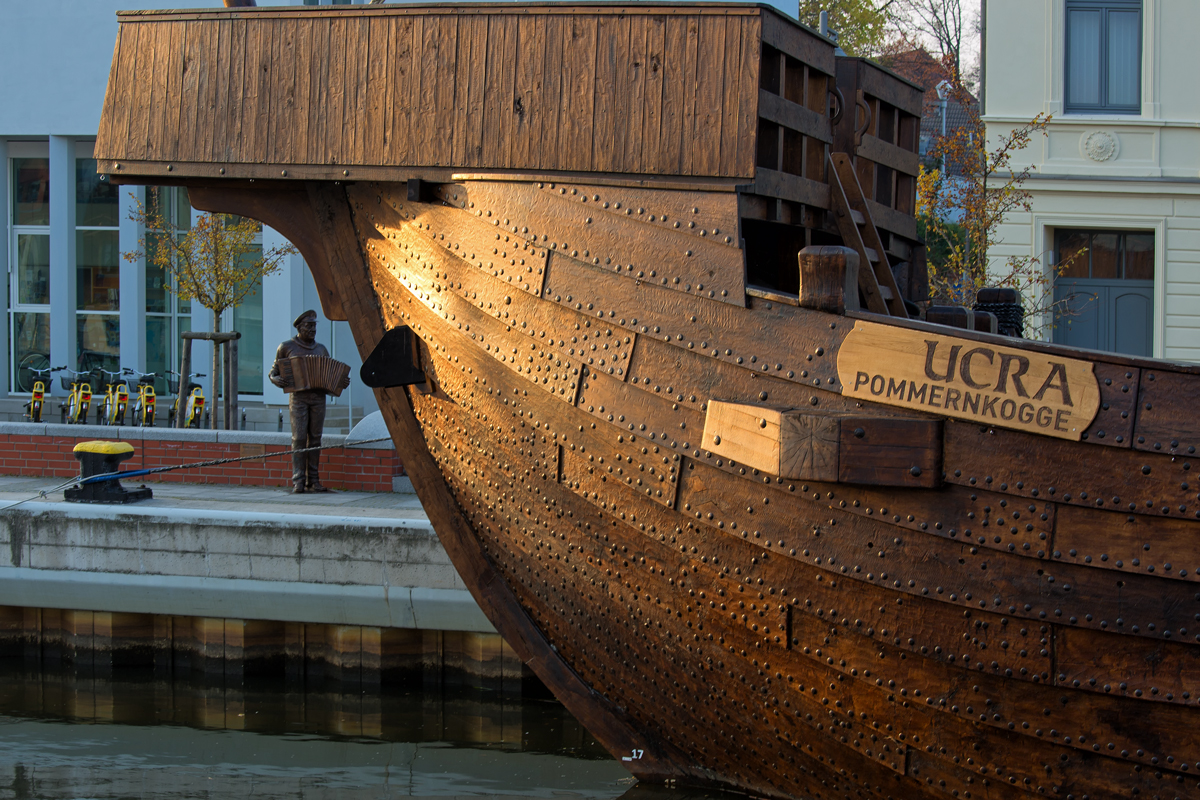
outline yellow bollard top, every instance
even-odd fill
[[[134,453],[134,447],[130,444],[126,442],[97,440],[95,441],[80,442],[73,448],[73,452],[78,453],[84,452],[108,455],[112,455],[130,453]]]

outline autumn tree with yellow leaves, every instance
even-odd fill
[[[195,218],[190,227],[179,225],[162,213],[162,209],[153,203],[148,207],[135,197],[135,207],[130,213],[130,219],[140,224],[143,231],[135,250],[123,253],[125,260],[135,261],[145,258],[147,265],[159,268],[168,276],[167,287],[182,301],[193,301],[212,312],[212,330],[219,333],[222,313],[238,306],[260,286],[264,277],[278,271],[284,258],[298,251],[290,244],[262,251],[254,241],[261,229],[260,223],[251,219],[222,214],[204,213]],[[214,399],[218,391],[220,370],[218,348],[213,346],[212,380]],[[181,392],[188,378],[180,376]]]
[[[934,138],[929,157],[936,166],[922,170],[918,181],[918,215],[931,256],[928,266],[931,295],[938,301],[971,306],[979,289],[990,286],[1013,288],[1019,290],[1033,336],[1045,333],[1063,309],[1053,300],[1053,281],[1068,264],[1047,268],[1038,255],[1012,255],[1001,261],[990,254],[1000,242],[1000,228],[1008,214],[1031,211],[1031,195],[1023,186],[1033,167],[1015,168],[1012,161],[1038,134],[1045,135],[1051,117],[1044,114],[995,138],[989,150],[986,126],[971,95],[960,80],[949,81],[947,101],[963,105],[966,121],[960,126]]]

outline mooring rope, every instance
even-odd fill
[[[74,485],[79,481],[78,476],[56,486],[38,491],[38,493],[25,498],[14,501],[0,507],[0,511],[4,511],[27,502],[39,499],[45,499],[48,494],[59,491]]]
[[[87,477],[77,476],[57,486],[41,490],[35,495],[0,506],[0,512],[40,498],[45,498],[48,494],[76,485],[82,485],[116,479],[129,478],[162,473],[184,469],[196,469],[238,462],[285,456],[328,449],[348,447],[345,443],[339,443],[254,455],[187,463],[137,470],[111,472]],[[390,441],[391,436],[355,441],[352,446]]]
[[[76,482],[81,485],[116,479],[137,477],[147,475],[164,473],[181,469],[191,469],[215,466],[231,463],[275,457],[279,457],[320,450],[347,447],[343,444],[325,445],[257,455],[245,456],[213,460],[122,472],[120,471],[96,475],[85,478],[77,478]],[[389,437],[380,437],[375,439],[356,441],[354,445],[374,443],[391,439]]]

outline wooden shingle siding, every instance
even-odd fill
[[[758,110],[758,71],[764,22],[788,53],[832,62],[827,44],[767,9],[747,6],[647,6],[482,7],[375,9],[268,8],[221,12],[124,12],[109,80],[115,94],[106,100],[96,152],[101,160],[172,164],[181,176],[206,163],[230,176],[248,174],[247,167],[326,166],[332,176],[351,166],[593,172],[751,179]]]

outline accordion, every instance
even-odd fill
[[[281,359],[277,362],[280,376],[292,384],[284,389],[285,393],[309,390],[321,390],[336,396],[340,396],[345,378],[349,375],[350,366],[333,358],[322,356],[299,356]]]

